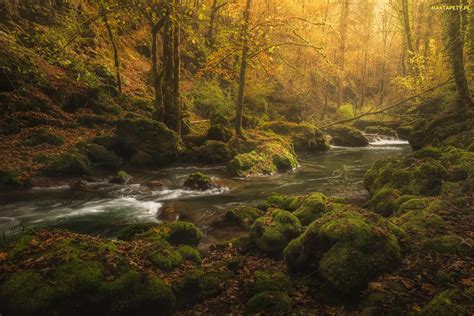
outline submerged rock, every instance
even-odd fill
[[[352,127],[347,126],[343,125],[337,125],[329,128],[328,131],[332,138],[332,143],[337,146],[358,147],[363,147],[368,146],[369,142],[362,132]]]
[[[395,267],[400,259],[400,249],[396,237],[386,225],[378,216],[371,214],[362,214],[354,210],[346,210],[342,211],[334,211],[323,216],[311,224],[301,236],[291,241],[285,249],[284,254],[290,270],[299,273],[318,272],[320,277],[342,294],[353,295],[367,286],[368,282],[383,273]]]
[[[217,187],[217,185],[214,180],[210,177],[202,173],[199,172],[191,174],[184,182],[184,187],[189,189],[196,190],[204,191],[212,189]]]

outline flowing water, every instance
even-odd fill
[[[365,198],[367,194],[363,186],[363,175],[373,162],[381,158],[407,154],[410,150],[407,142],[395,139],[373,137],[370,146],[362,148],[333,147],[327,152],[300,157],[300,166],[292,172],[266,177],[256,177],[243,179],[230,177],[224,166],[202,167],[176,167],[134,174],[134,183],[125,185],[115,185],[104,182],[89,183],[86,188],[74,189],[67,185],[52,187],[33,188],[26,191],[0,192],[0,233],[8,234],[16,231],[34,227],[58,227],[67,228],[77,232],[98,234],[111,237],[121,228],[131,223],[155,221],[156,222],[180,219],[193,222],[206,232],[206,241],[211,242],[228,238],[240,232],[229,228],[223,229],[211,225],[227,210],[241,204],[254,204],[274,192],[289,194],[302,194],[316,191],[357,201]],[[221,187],[217,189],[203,192],[184,190],[182,185],[188,175],[200,171],[213,176]],[[164,186],[153,190],[139,184],[151,180],[160,180]]]

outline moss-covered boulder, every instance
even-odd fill
[[[209,129],[207,133],[207,139],[210,140],[218,141],[227,142],[229,141],[233,134],[231,129],[221,124],[215,124],[217,125],[212,125]]]
[[[169,315],[174,309],[175,297],[170,287],[154,272],[145,272],[134,263],[143,259],[131,251],[127,244],[61,231],[38,231],[26,238],[22,238],[21,245],[16,243],[11,246],[8,264],[16,268],[10,268],[0,283],[0,298],[3,312],[13,315],[73,315],[93,312],[100,314],[116,313],[121,314],[140,314],[149,315],[156,314]]]
[[[216,295],[221,291],[220,284],[220,279],[218,275],[208,273],[204,273],[201,269],[195,269],[184,274],[182,278],[173,283],[172,287],[177,299],[177,304],[179,307],[183,307],[195,304],[203,300],[204,299],[212,297]]]
[[[309,124],[303,124],[281,121],[274,121],[263,124],[260,128],[263,130],[271,131],[279,135],[285,136],[289,138],[294,147],[295,151],[300,152],[312,152],[325,151],[329,150],[329,143],[324,134],[314,126]]]
[[[464,290],[460,289],[453,289],[442,292],[434,297],[422,310],[421,314],[426,316],[437,315],[466,315],[464,316],[472,315],[472,311],[474,310],[474,287],[471,287]]]
[[[122,159],[111,150],[103,146],[93,143],[84,145],[83,151],[94,167],[102,169],[113,170],[119,170],[123,163]]]
[[[247,303],[245,309],[245,315],[282,315],[289,314],[291,311],[292,305],[290,297],[286,293],[282,292],[264,292],[256,295],[251,298]]]
[[[252,295],[260,293],[273,291],[282,292],[286,293],[291,294],[292,290],[292,281],[288,276],[281,272],[255,271],[253,277],[253,282],[249,290]]]
[[[170,162],[177,157],[178,152],[181,150],[181,142],[178,134],[166,127],[163,123],[147,119],[123,119],[116,122],[117,130],[117,138],[115,147],[119,154],[124,157],[129,159],[139,152],[145,153],[149,155],[154,165],[162,165]]]
[[[466,241],[465,241],[460,237],[456,235],[443,235],[438,237],[430,238],[424,241],[422,246],[423,250],[429,253],[434,254],[449,254],[466,255],[470,256],[474,255],[474,252]]]
[[[302,227],[300,221],[294,215],[287,211],[277,209],[272,211],[270,215],[258,218],[251,227],[250,231],[252,240],[259,249],[270,254],[277,254],[282,252],[282,251],[290,241],[300,235],[302,231]]]
[[[290,145],[279,142],[269,142],[258,146],[256,149],[250,152],[237,155],[228,163],[228,170],[233,174],[239,176],[264,175],[270,175],[278,171],[283,172],[291,170],[298,166],[296,156]]]
[[[234,150],[226,143],[220,141],[216,141],[208,140],[201,146],[194,148],[194,152],[190,153],[193,155],[191,160],[197,157],[200,162],[209,163],[227,163],[232,160],[235,155]]]
[[[109,183],[122,185],[128,183],[131,179],[132,177],[124,171],[118,171],[116,175],[109,180]]]
[[[397,201],[400,195],[398,190],[393,189],[389,188],[382,188],[375,193],[371,198],[369,202],[369,208],[376,213],[381,215],[387,217],[391,215],[398,210],[398,206]]]
[[[423,209],[421,210],[414,210],[408,211],[398,216],[393,218],[393,222],[409,234],[419,239],[423,239],[430,236],[435,236],[441,233],[446,232],[450,225],[438,215],[434,213],[428,209]]]
[[[257,207],[261,210],[266,211],[270,208],[274,208],[286,210],[292,212],[299,208],[302,203],[303,197],[295,196],[289,196],[282,194],[274,193],[264,200],[259,203]]]
[[[88,158],[77,152],[73,151],[71,152],[67,152],[58,156],[53,158],[49,161],[44,169],[45,174],[52,177],[57,176],[77,176],[84,175],[90,173],[90,162]]]
[[[302,203],[300,207],[296,209],[293,213],[301,222],[304,225],[308,225],[328,211],[326,204],[327,198],[323,193],[315,192],[304,198]]]
[[[200,172],[190,174],[183,184],[185,188],[193,190],[206,191],[217,187],[217,185],[213,179],[211,177]]]
[[[354,295],[367,286],[369,281],[396,266],[400,258],[400,250],[397,239],[383,220],[373,213],[360,213],[354,210],[345,210],[341,211],[334,211],[324,215],[319,219],[313,222],[301,236],[291,241],[285,249],[284,254],[290,270],[299,273],[318,272],[320,277],[340,293],[347,295]]]
[[[352,127],[343,125],[336,125],[329,128],[328,131],[332,138],[331,142],[335,145],[339,146],[356,147],[361,147],[368,146],[369,142],[362,132]]]
[[[239,226],[248,228],[253,224],[255,220],[265,214],[261,210],[248,206],[241,206],[231,210],[227,211],[225,215],[226,221],[239,225]]]

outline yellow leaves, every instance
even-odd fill
[[[7,259],[8,258],[8,254],[5,252],[0,252],[0,262],[1,262]]]

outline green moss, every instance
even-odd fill
[[[472,255],[473,253],[469,246],[465,243],[461,237],[454,235],[443,235],[443,236],[432,238],[425,240],[422,247],[426,252],[436,254],[457,254],[462,256],[467,255]]]
[[[355,294],[366,286],[368,282],[382,273],[396,266],[400,258],[400,251],[396,237],[387,226],[385,221],[374,215],[364,215],[348,209],[325,214],[319,219],[313,222],[300,237],[291,241],[285,249],[284,253],[289,269],[294,272],[303,273],[318,271],[323,280],[341,293],[347,295]]]
[[[430,202],[431,201],[425,198],[414,198],[406,201],[402,203],[399,207],[399,212],[404,212],[410,210],[416,210],[426,208],[429,204]]]
[[[258,294],[254,296],[247,302],[245,310],[245,315],[254,315],[258,314],[267,315],[280,315],[289,314],[291,311],[291,300],[287,294],[283,292],[264,292]]]
[[[3,312],[14,315],[25,315],[44,314],[51,312],[49,308],[56,298],[57,294],[51,284],[46,283],[42,276],[37,272],[26,270],[26,271],[15,273],[0,285],[0,301],[2,301]]]
[[[271,208],[276,208],[285,210],[290,211],[295,211],[302,203],[300,198],[295,196],[287,196],[282,194],[274,193],[264,200],[259,203],[258,208],[261,210],[265,211]]]
[[[192,261],[193,262],[197,263],[201,263],[202,259],[201,260],[201,255],[198,249],[185,245],[181,245],[178,250],[184,260]]]
[[[287,293],[291,293],[292,289],[292,283],[289,277],[283,273],[279,272],[256,271],[253,278],[254,280],[250,290],[251,294],[253,295],[264,292],[273,291],[283,292]]]
[[[271,131],[277,134],[289,137],[290,140],[294,147],[295,151],[300,152],[315,152],[328,150],[330,146],[326,138],[315,126],[308,124],[300,124],[282,121],[275,121],[266,123],[261,126],[261,130]]]
[[[399,192],[396,190],[388,188],[382,188],[375,193],[372,197],[369,202],[369,206],[372,211],[383,216],[387,217],[393,214],[398,208],[398,206],[396,202],[399,197]]]
[[[60,136],[55,134],[51,131],[47,129],[43,128],[37,130],[25,140],[24,144],[31,146],[37,146],[43,144],[48,144],[56,146],[62,145],[64,142],[64,138]]]
[[[226,212],[225,217],[227,221],[231,222],[243,227],[250,227],[258,217],[262,216],[263,212],[258,209],[251,207],[246,206],[242,206],[235,209]]]
[[[156,266],[160,269],[166,271],[171,271],[178,267],[183,261],[183,258],[180,252],[170,249],[163,249],[159,251],[154,252],[149,255],[149,260]]]
[[[0,186],[20,186],[22,183],[18,177],[18,173],[14,171],[4,170],[0,170]]]
[[[215,125],[212,125],[209,129],[207,133],[207,139],[217,141],[228,142],[232,136],[232,130],[229,128],[223,125],[219,124]]]
[[[427,158],[438,159],[438,160],[442,157],[442,153],[440,149],[435,147],[429,146],[428,146],[414,152],[411,156],[417,159],[422,159]]]
[[[303,225],[308,225],[329,210],[326,206],[326,202],[327,198],[324,194],[317,192],[311,194],[303,200],[301,205],[293,214],[300,220]]]
[[[395,224],[399,226],[408,233],[416,236],[423,237],[432,234],[436,234],[436,232],[441,232],[447,229],[448,225],[441,217],[427,210],[412,210],[402,214],[394,218],[393,221]]]
[[[195,190],[199,190],[203,191],[211,189],[216,187],[216,185],[212,178],[200,172],[190,174],[184,183],[184,187]]]
[[[432,299],[423,309],[421,314],[429,316],[434,315],[472,315],[472,310],[474,310],[474,291],[472,287],[465,290],[457,289],[447,290],[439,294]]]
[[[133,239],[136,235],[143,234],[143,233],[148,231],[152,228],[158,225],[159,224],[153,223],[141,223],[139,224],[131,225],[124,228],[120,230],[117,234],[117,239],[122,240],[129,241]]]
[[[338,146],[359,147],[363,147],[369,145],[368,139],[364,136],[362,132],[354,128],[348,126],[342,125],[337,125],[329,128],[328,131],[332,138],[332,143]]]
[[[301,234],[302,230],[301,223],[294,215],[287,211],[277,209],[272,212],[270,216],[261,217],[255,221],[250,230],[252,240],[260,250],[269,253],[280,253],[292,239]]]
[[[117,170],[121,167],[122,163],[122,159],[119,157],[112,151],[103,146],[95,144],[87,144],[84,149],[87,156],[94,166],[100,168],[111,170]]]
[[[74,152],[69,152],[61,155],[52,159],[49,163],[44,170],[44,173],[49,176],[59,176],[82,175],[90,173],[90,162],[86,157],[81,154]]]
[[[178,306],[187,306],[195,304],[207,298],[217,295],[220,291],[219,280],[218,276],[211,274],[205,274],[201,269],[196,269],[186,273],[183,277],[174,283],[172,287],[177,299]]]
[[[261,175],[270,175],[278,171],[284,172],[296,168],[298,164],[295,153],[293,151],[290,145],[281,142],[271,141],[260,145],[254,150],[250,152],[237,155],[229,162],[228,167],[229,171],[238,176]]]
[[[119,171],[113,178],[109,180],[110,183],[119,184],[125,184],[130,181],[130,180],[132,177],[124,171]]]
[[[169,223],[165,225],[166,235],[166,240],[170,242],[171,244],[176,245],[182,245],[197,246],[199,242],[202,238],[202,233],[193,223],[187,222],[178,221],[176,222]]]
[[[200,161],[207,163],[226,163],[232,160],[235,154],[231,147],[227,144],[223,142],[218,141],[214,141],[208,140],[201,146],[196,149],[196,155]]]

